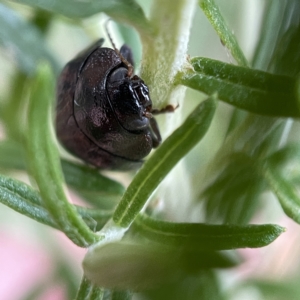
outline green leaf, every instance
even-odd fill
[[[184,123],[169,137],[166,140],[144,164],[127,189],[114,214],[113,218],[116,223],[123,227],[127,227],[131,223],[142,208],[151,194],[169,172],[178,162],[186,154],[198,143],[208,130],[216,108],[216,102],[213,96],[199,105],[188,117]]]
[[[152,28],[145,16],[141,7],[133,0],[116,0],[112,1],[102,0],[89,0],[83,1],[63,0],[65,1],[55,0],[50,1],[46,0],[41,1],[29,0],[13,0],[15,2],[50,11],[54,13],[61,14],[71,18],[83,18],[88,17],[97,13],[104,12],[112,18],[120,22],[124,22],[134,27],[138,30],[147,34],[151,33]]]
[[[46,225],[56,228],[58,228],[58,226],[51,216],[47,210],[40,205],[41,200],[39,193],[28,186],[27,185],[7,177],[0,175],[0,202],[4,204],[18,212]]]
[[[177,276],[181,276],[187,272],[195,273],[200,270],[215,267],[229,267],[233,265],[229,259],[216,252],[204,252],[206,251],[191,252],[177,251],[176,247],[165,247],[163,245],[121,241],[123,242],[114,242],[91,248],[85,257],[83,262],[84,274],[92,282],[100,286],[107,288],[138,291],[162,284]]]
[[[266,224],[264,225],[248,225],[244,226],[230,225],[211,225],[199,223],[175,223],[157,220],[141,214],[136,220],[135,225],[140,233],[147,238],[164,244],[165,245],[172,245],[178,247],[194,249],[192,251],[203,250],[224,250],[242,248],[256,248],[266,246],[275,240],[285,229],[277,225]]]
[[[81,282],[80,287],[76,296],[75,300],[102,300],[104,296],[104,290],[101,288],[93,284],[85,277],[83,277]]]
[[[94,168],[61,159],[61,162],[66,182],[69,186],[79,194],[82,198],[95,207],[96,207],[107,212],[112,210],[116,205],[120,197],[124,192],[124,187],[119,183],[111,179],[100,174],[99,171]],[[11,170],[19,170],[23,171],[27,169],[24,155],[23,145],[11,140],[0,141],[0,167],[6,171]],[[101,226],[107,218],[100,220],[98,217],[98,226]]]
[[[66,183],[81,195],[89,196],[89,201],[92,196],[93,199],[92,203],[99,207],[103,205],[103,202],[111,208],[115,205],[115,200],[124,193],[125,189],[121,184],[99,173],[97,169],[62,159],[61,163]],[[0,142],[0,167],[7,170],[11,169],[16,170],[26,170],[25,156],[24,152],[23,145],[12,140],[4,140]],[[109,201],[112,203],[105,203]]]
[[[275,160],[275,156],[268,159],[263,170],[263,173],[270,187],[273,192],[277,197],[285,213],[296,222],[300,224],[300,197],[296,187],[291,184],[285,177],[282,173],[282,171],[278,168],[277,163]]]
[[[28,164],[37,183],[45,206],[61,230],[77,245],[85,247],[99,240],[99,236],[93,233],[84,222],[73,206],[68,201],[63,188],[63,175],[60,164],[59,153],[53,140],[51,124],[50,112],[52,101],[54,97],[53,93],[54,89],[52,74],[47,66],[43,65],[39,70],[39,72],[35,79],[35,84],[32,90],[28,111],[28,131],[27,138]]]
[[[245,67],[249,66],[249,65],[232,31],[228,26],[214,0],[199,0],[199,4],[208,19],[216,31],[220,38],[223,44],[228,48],[232,55],[238,63],[240,65]]]
[[[50,226],[54,228],[59,229],[59,227],[47,210],[43,205],[42,199],[39,193],[28,185],[24,183],[8,177],[0,175],[0,202],[9,207],[22,214],[43,224]],[[85,208],[78,206],[74,206],[77,211],[85,221],[91,229],[100,228],[108,221],[112,214],[112,211],[95,209],[91,209]]]
[[[40,31],[34,26],[22,18],[9,8],[0,3],[0,44],[7,49],[10,54],[13,54],[17,61],[21,70],[27,74],[33,75],[36,69],[37,63],[42,60],[49,62],[56,73],[58,72],[59,67],[56,61],[46,46],[45,41]]]
[[[237,66],[206,58],[196,57],[191,60],[192,65],[196,71],[188,70],[181,72],[177,75],[177,83],[182,84],[186,86],[205,93],[210,94],[217,92],[219,99],[237,107],[255,113],[264,115],[290,117],[300,117],[300,112],[298,106],[299,96],[297,93],[297,88],[298,82],[292,78],[284,76],[276,75],[257,70]]]
[[[287,122],[281,119],[259,116],[250,113],[241,125],[236,128],[227,138],[207,168],[206,177],[208,181],[202,189],[199,195],[199,201],[204,201],[205,215],[205,221],[211,223],[226,223],[242,225],[248,224],[255,213],[260,203],[260,195],[266,190],[267,184],[261,171],[265,159],[282,145],[282,134],[286,133],[285,127]]]
[[[282,142],[282,135],[285,131],[286,122],[280,119],[263,117],[250,114],[245,120],[225,141],[212,162],[212,166],[208,168],[211,174],[206,174],[209,178],[214,177],[199,195],[199,200],[204,202],[204,207],[206,211],[205,220],[211,223],[237,224],[239,225],[248,224],[256,211],[260,202],[260,196],[267,186],[267,184],[261,171],[265,158],[278,149]]]
[[[270,156],[268,158],[269,163],[271,163],[272,167],[276,168],[283,171],[284,167],[288,166],[286,165],[291,165],[295,166],[296,169],[298,169],[296,165],[300,163],[299,156],[300,158],[300,144],[298,143],[291,143],[277,151]]]

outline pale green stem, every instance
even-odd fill
[[[150,39],[144,36],[141,37],[143,45],[143,57],[141,71],[141,77],[146,82],[150,89],[151,97],[154,104],[155,108],[160,108],[164,106],[169,102],[171,93],[174,89],[173,80],[175,75],[182,67],[186,61],[187,49],[189,38],[191,24],[193,15],[196,8],[196,0],[167,0],[163,1],[159,0],[154,0],[150,17],[150,21],[155,30],[154,38]],[[172,102],[177,104],[180,99],[174,99],[173,97],[178,98],[173,93]],[[183,95],[182,92],[179,92],[181,99]]]
[[[183,67],[187,62],[187,51],[191,25],[194,13],[197,9],[196,0],[153,0],[153,3],[150,16],[150,22],[154,29],[153,40],[146,36],[141,37],[143,48],[143,56],[141,70],[141,77],[146,82],[149,87],[150,93],[154,108],[163,108],[169,103],[180,106],[172,116],[160,116],[159,123],[163,139],[171,133],[181,123],[182,111],[181,107],[184,99],[186,88],[182,86],[174,86],[174,77]],[[176,220],[185,219],[183,211],[187,211],[188,201],[177,201],[180,199],[188,199],[190,191],[190,184],[185,164],[181,161],[177,165],[162,183],[157,192],[158,198],[163,201],[164,207],[168,207],[168,213]],[[176,216],[178,210],[182,212],[181,217]]]

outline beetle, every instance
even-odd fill
[[[57,94],[56,131],[60,142],[68,151],[89,164],[102,169],[125,170],[138,168],[152,149],[158,147],[161,141],[161,135],[156,121],[151,112],[158,113],[161,111],[152,109],[152,103],[147,86],[141,78],[133,74],[133,62],[131,49],[127,45],[123,45],[118,51],[112,42],[114,49],[102,47],[105,39],[101,39],[92,46],[78,55],[65,66],[58,79]]]

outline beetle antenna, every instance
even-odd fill
[[[125,58],[116,47],[110,34],[108,28],[108,24],[111,20],[112,19],[107,19],[107,21],[105,23],[105,29],[108,37],[115,51],[118,55],[123,63],[127,66],[128,70],[127,76],[130,77],[132,76],[134,68],[133,67]]]

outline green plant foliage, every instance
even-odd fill
[[[174,223],[156,220],[144,215],[138,217],[136,224],[137,229],[142,235],[151,240],[159,242],[165,245],[172,245],[183,248],[189,248],[195,250],[224,250],[247,247],[252,248],[263,247],[274,241],[280,234],[284,232],[284,228],[277,225],[249,225],[245,226],[231,225],[212,225],[196,223]]]
[[[19,212],[33,219],[42,223],[53,227],[58,229],[58,226],[52,218],[46,209],[42,207],[41,203],[41,199],[38,193],[29,187],[16,181],[12,179],[2,176],[0,177],[1,193],[1,202],[6,205]]]
[[[77,244],[81,246],[87,246],[100,238],[93,234],[77,213],[75,209],[71,206],[67,199],[62,185],[63,181],[63,176],[60,166],[59,154],[53,141],[49,125],[50,121],[49,116],[50,106],[53,96],[53,87],[51,74],[47,66],[43,66],[39,71],[35,81],[31,95],[29,106],[29,113],[27,149],[30,163],[29,166],[39,187],[43,200],[50,214],[59,226],[61,230]],[[41,97],[44,101],[40,101]]]
[[[18,212],[46,225],[59,229],[58,225],[45,207],[42,199],[40,194],[29,186],[24,183],[2,175],[0,175],[0,187],[1,193],[0,198],[0,202],[8,206]],[[112,215],[112,211],[107,210],[91,209],[86,208],[78,206],[73,206],[91,229],[99,228],[105,224]]]
[[[94,168],[62,159],[61,161],[62,169],[66,183],[75,190],[80,193],[93,194],[98,198],[95,203],[101,206],[101,198],[105,198],[121,196],[124,192],[124,187],[118,182],[102,175]],[[0,168],[8,170],[9,169],[25,171],[27,168],[24,150],[20,144],[12,140],[4,140],[0,142]]]
[[[263,172],[264,176],[269,184],[271,189],[277,197],[282,207],[286,214],[296,222],[300,224],[300,216],[299,212],[300,206],[300,197],[299,193],[297,189],[298,185],[298,182],[293,180],[293,177],[298,177],[297,165],[299,154],[299,145],[298,144],[294,145],[291,145],[280,150],[276,152],[270,157],[267,160],[264,166]],[[295,171],[289,170],[288,165],[294,164]]]
[[[238,17],[242,20],[247,12],[223,10],[221,0],[178,1],[166,0],[154,0],[148,3],[131,0],[89,0],[83,1],[63,0],[15,0],[0,2],[0,49],[3,62],[3,92],[0,96],[0,202],[24,216],[62,232],[75,244],[88,250],[83,262],[84,274],[75,300],[127,300],[131,299],[160,300],[236,299],[239,292],[251,287],[266,299],[298,299],[300,294],[296,279],[278,281],[254,280],[237,283],[230,288],[223,280],[243,259],[243,253],[234,249],[265,247],[285,233],[285,228],[265,221],[265,211],[260,209],[270,204],[261,200],[270,191],[276,196],[285,214],[300,224],[300,147],[298,141],[300,109],[300,34],[299,1],[262,1],[264,11],[252,60],[243,53],[237,38],[225,20]],[[118,26],[110,26],[110,33],[119,49],[119,36],[131,46],[142,77],[148,85],[154,108],[162,108],[166,103],[180,104],[172,115],[157,118],[164,139],[161,145],[147,157],[137,174],[129,173],[120,180],[118,174],[103,172],[85,164],[61,157],[54,132],[55,82],[61,67],[58,63],[62,51],[72,51],[72,37],[58,43],[54,40],[66,31],[68,36],[78,30],[87,40],[99,38],[96,24],[105,22],[108,15]],[[192,18],[196,9],[203,12],[198,18],[205,23],[207,18],[225,48],[229,50],[237,65],[201,56],[201,48],[194,58],[186,57],[191,26],[195,26]],[[50,280],[37,285],[24,295],[28,299],[40,298],[50,285],[64,282],[68,288],[67,294],[70,299],[74,298],[78,283],[74,278],[73,270],[59,255],[55,254],[57,266]],[[66,190],[66,186],[86,204],[72,205]],[[188,94],[185,102],[184,94],[186,87],[195,90],[194,99]],[[49,241],[49,253],[58,253]],[[217,99],[230,105],[217,105]],[[259,216],[260,225],[252,224]],[[219,268],[227,275],[222,277]],[[208,43],[201,40],[198,45]]]
[[[219,36],[222,42],[230,51],[233,57],[235,58],[239,65],[247,67],[249,64],[246,59],[234,35],[226,23],[219,9],[214,0],[199,0],[199,4],[208,19],[212,25]]]
[[[185,72],[178,74],[178,82],[187,86],[205,93],[210,94],[217,91],[220,99],[239,108],[247,110],[251,112],[259,114],[275,116],[296,117],[300,116],[298,105],[299,101],[299,96],[297,90],[298,83],[295,79],[284,76],[275,75],[257,70],[236,66],[205,58],[201,58],[195,57],[190,61],[195,71],[189,69]]]

